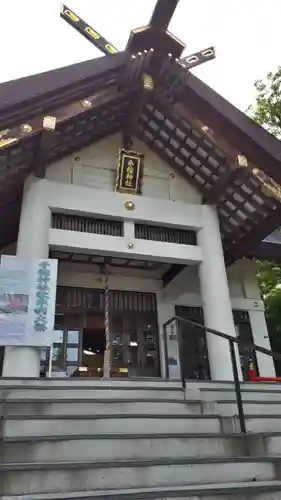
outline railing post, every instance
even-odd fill
[[[229,339],[229,345],[232,364],[233,373],[235,389],[238,412],[240,427],[241,432],[245,434],[246,432],[246,425],[244,412],[243,407],[243,403],[241,394],[241,390],[238,372],[235,349],[233,340]]]

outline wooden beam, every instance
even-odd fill
[[[123,135],[123,147],[128,150],[132,148],[133,142],[132,137],[137,134],[137,127],[140,115],[141,115],[142,111],[148,103],[151,97],[151,95],[154,89],[154,84],[153,80],[151,76],[147,74],[143,74],[141,78],[141,88],[132,97],[124,127],[122,135]]]
[[[241,181],[248,176],[247,169],[240,169],[238,165],[232,164],[225,173],[220,178],[209,191],[207,195],[205,196],[203,200],[205,204],[215,205],[218,204],[220,198],[222,194],[226,191],[227,187],[231,185],[238,177]]]
[[[150,20],[150,25],[155,28],[163,30],[167,30],[169,24],[173,16],[177,6],[179,0],[157,0],[157,2]]]

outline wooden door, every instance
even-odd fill
[[[192,379],[201,379],[206,380],[210,379],[210,373],[206,338],[206,334],[204,330],[198,327],[193,327],[187,323],[179,321],[180,356],[182,376],[185,380]],[[176,306],[175,311],[177,316],[188,319],[200,324],[204,324],[203,312],[201,308],[180,306]]]
[[[120,369],[130,377],[158,377],[160,374],[159,351],[158,344],[158,327],[156,309],[156,301],[155,294],[134,292],[110,291],[110,317],[109,321],[113,348],[113,357],[112,362],[114,370]]]

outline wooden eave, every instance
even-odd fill
[[[248,257],[257,259],[263,261],[273,261],[279,263],[281,263],[281,246],[280,244],[263,241],[257,245],[256,246],[252,252],[248,255]]]
[[[129,105],[134,97],[134,88],[122,93],[118,87],[119,78],[125,64],[124,52],[115,56],[102,58],[0,85],[0,130],[11,127],[17,129],[20,124],[28,122],[33,126],[32,133],[22,135],[20,140],[0,149],[0,227],[4,228],[1,247],[10,243],[14,229],[7,232],[5,226],[7,219],[5,209],[9,204],[18,207],[20,203],[20,193],[25,179],[30,172],[35,172],[35,159],[41,132],[42,117],[47,114],[57,116],[57,125],[51,145],[44,158],[44,165],[49,164],[103,137],[122,129]],[[228,264],[247,254],[266,236],[280,224],[281,216],[280,203],[264,194],[261,183],[248,169],[238,172],[232,158],[191,119],[183,117],[178,105],[168,105],[156,94],[153,100],[144,107],[138,119],[136,133],[147,145],[198,189],[207,200],[219,184],[221,191],[215,195]],[[281,176],[278,170],[281,154],[281,143],[191,74],[187,73],[185,88],[181,96],[180,107],[191,111],[205,124],[230,143],[240,152],[277,182],[281,182]],[[81,108],[81,99],[92,99],[93,105],[90,109]],[[186,70],[179,66],[179,73]]]
[[[124,52],[120,52],[112,57],[102,57],[76,64],[0,84],[0,131],[4,129],[12,127],[20,123],[25,123],[39,112],[44,114],[70,103],[80,98],[87,97],[92,90],[106,84],[107,82],[116,80],[118,76],[123,69],[125,64],[126,57]]]

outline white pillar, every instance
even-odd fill
[[[220,231],[216,208],[208,205],[203,205],[202,210],[204,226],[198,233],[198,244],[201,248],[202,252],[202,262],[199,267],[199,275],[204,316],[206,326],[217,330],[232,336],[236,338],[236,333],[234,323],[228,283],[225,265]],[[207,332],[207,341],[211,375],[212,380],[233,380],[233,376],[229,345],[228,341],[213,334]],[[241,378],[241,369],[239,361],[238,364],[239,377]],[[236,347],[236,358],[238,362],[238,350]]]
[[[17,246],[17,255],[23,257],[38,259],[43,258],[48,258],[49,246],[49,233],[51,214],[48,206],[46,189],[44,191],[44,180],[31,178],[26,181],[24,189]],[[38,377],[40,372],[40,352],[39,348],[29,347],[10,346],[5,348],[5,353],[3,367],[3,377],[14,377],[19,378]]]

